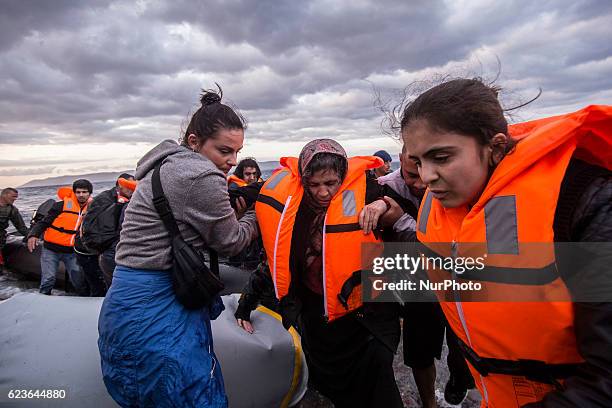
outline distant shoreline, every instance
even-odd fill
[[[76,179],[86,179],[94,183],[114,182],[120,174],[125,173],[134,174],[135,170],[130,170],[94,173],[75,175],[56,176],[43,179],[37,179],[31,180],[15,188],[43,187],[47,187],[65,185],[71,185]],[[270,171],[279,166],[279,161],[264,161],[258,163],[263,173]]]
[[[94,183],[114,182],[121,173],[129,173],[133,174],[135,170],[123,170],[125,171],[93,173],[78,175],[73,175],[59,176],[42,179],[37,179],[29,181],[16,188],[37,187],[46,187],[62,185],[71,185],[76,179],[86,179]]]

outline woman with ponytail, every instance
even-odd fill
[[[173,290],[171,270],[173,265],[172,240],[153,203],[152,178],[156,165],[161,162],[159,173],[162,187],[183,240],[195,248],[202,250],[212,249],[225,256],[235,255],[249,245],[258,235],[255,216],[252,210],[239,217],[230,205],[226,179],[243,145],[245,120],[222,101],[221,88],[217,91],[205,91],[201,98],[202,105],[193,115],[180,144],[172,140],[165,140],[151,150],[138,162],[136,173],[138,184],[127,209],[117,250],[113,282],[102,307],[99,320],[99,346],[103,376],[107,389],[116,402],[123,407],[163,407],[170,406],[227,407],[227,402],[221,370],[214,353],[210,321],[222,313],[223,304],[218,296],[202,309],[188,309],[180,303]],[[244,207],[239,205],[238,213],[244,213]]]

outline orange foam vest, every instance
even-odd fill
[[[244,180],[233,174],[229,176],[227,180],[228,184],[228,186],[234,183],[238,185],[238,187],[243,187],[247,185],[248,185]]]
[[[132,191],[135,191],[138,182],[135,180],[130,180],[123,178],[118,178],[118,180],[117,181],[120,186],[128,189]]]
[[[466,301],[455,291],[440,304],[452,329],[457,334],[483,399],[483,407],[517,407],[540,400],[566,377],[572,374],[583,359],[578,353],[574,331],[574,313],[568,290],[558,274],[555,263],[553,223],[561,184],[571,157],[612,170],[612,106],[589,106],[577,112],[510,126],[510,133],[519,141],[514,152],[507,155],[496,168],[478,201],[471,208],[463,207],[445,209],[428,191],[421,206],[417,223],[417,238],[432,252],[440,256],[466,257],[477,247],[487,253],[483,270],[461,274],[436,270],[433,275],[464,282],[468,280],[480,282],[490,291],[515,295],[526,299],[555,300],[534,302]]]
[[[58,215],[50,226],[46,230],[43,236],[44,241],[58,245],[69,247],[73,247],[75,239],[86,211],[89,201],[82,209],[70,187],[62,187],[58,189],[58,196],[63,202],[62,212]]]
[[[381,242],[371,233],[365,236],[358,223],[359,213],[365,204],[366,194],[366,170],[380,166],[380,159],[372,156],[360,156],[350,158],[347,174],[341,186],[329,205],[324,221],[322,253],[323,263],[323,296],[325,315],[328,321],[332,321],[362,306],[361,288],[350,291],[348,298],[341,298],[343,284],[358,276],[362,268],[362,257],[369,259],[374,257],[362,252],[362,244]],[[269,178],[261,189],[255,209],[275,288],[276,295],[279,300],[287,295],[291,284],[290,257],[291,244],[296,215],[303,197],[304,191],[298,171],[298,158],[284,157],[280,161],[282,169]]]

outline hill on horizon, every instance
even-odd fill
[[[39,187],[63,185],[71,185],[76,179],[86,179],[93,183],[106,182],[114,182],[120,174],[125,173],[133,174],[135,170],[123,170],[125,171],[108,172],[92,173],[77,175],[56,176],[43,179],[37,179],[29,181],[18,187],[18,188],[31,187]]]
[[[41,187],[63,185],[71,185],[76,179],[86,179],[93,183],[108,182],[114,182],[120,174],[125,173],[134,174],[134,170],[124,170],[124,171],[92,173],[77,175],[56,176],[42,179],[35,179],[27,182],[17,187],[18,188],[31,187]],[[264,161],[258,163],[263,174],[269,172],[270,172],[279,165],[279,161]]]

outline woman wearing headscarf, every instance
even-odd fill
[[[371,233],[365,235],[358,225],[359,214],[366,204],[378,198],[377,183],[367,184],[366,171],[381,165],[379,158],[369,156],[348,158],[343,148],[337,142],[327,139],[319,139],[306,144],[298,158],[281,158],[282,169],[273,175],[263,186],[256,205],[256,210],[276,295],[280,302],[280,311],[285,327],[292,325],[299,327],[308,364],[311,383],[338,407],[403,407],[391,364],[399,339],[399,324],[396,305],[380,303],[363,303],[361,297],[360,275],[363,244],[375,244],[381,241]]]

